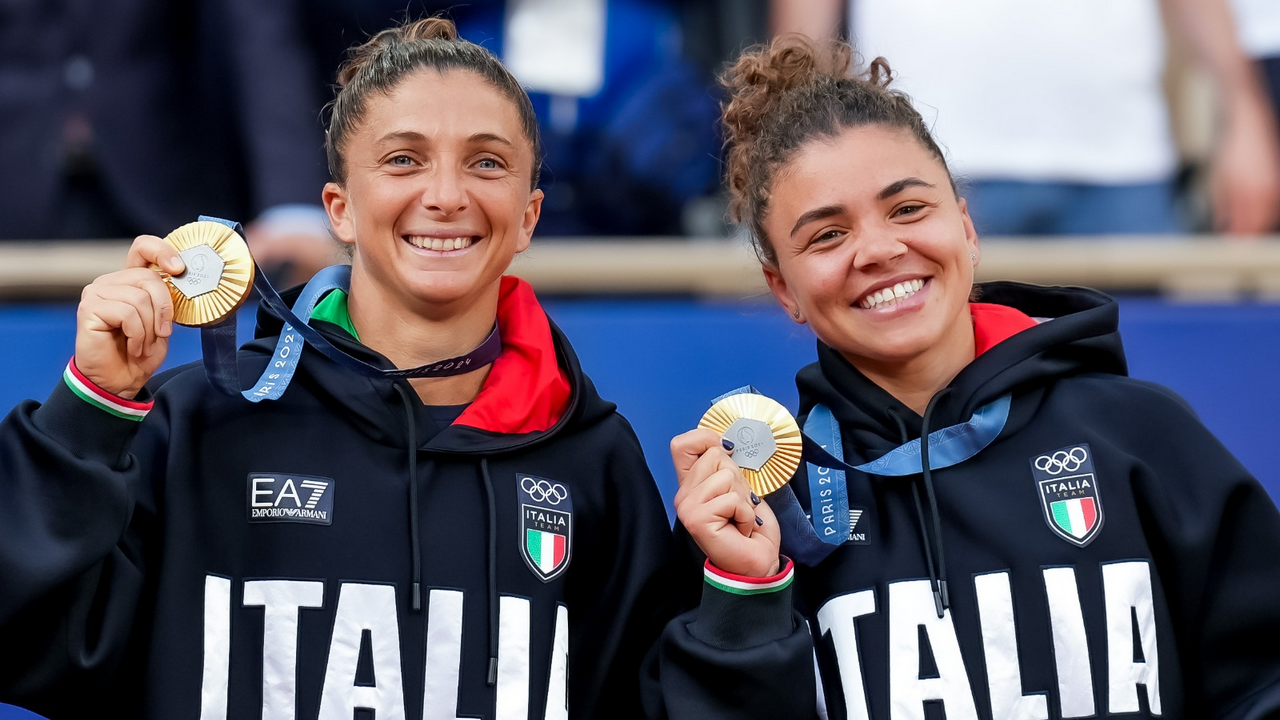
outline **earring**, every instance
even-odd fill
[[[977,256],[976,252],[971,252],[969,253],[971,261],[975,261],[977,260]]]
[[[797,308],[797,310],[793,311],[792,315],[795,320],[799,320],[800,318],[800,312]]]

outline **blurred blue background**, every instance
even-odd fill
[[[771,299],[728,301],[639,297],[547,299],[548,312],[572,340],[583,366],[604,397],[615,402],[635,428],[660,488],[668,501],[674,494],[674,475],[669,465],[668,444],[670,437],[694,426],[714,396],[749,383],[795,411],[797,400],[793,373],[815,357],[812,333],[787,319]],[[1250,303],[1190,306],[1144,297],[1121,297],[1121,325],[1132,376],[1165,384],[1187,398],[1208,426],[1268,488],[1273,497],[1280,498],[1280,472],[1267,460],[1280,425],[1274,417],[1280,398],[1274,360],[1280,353],[1280,304]],[[7,381],[0,389],[0,408],[9,409],[25,398],[43,399],[58,379],[73,349],[74,304],[0,305],[0,334],[10,339],[0,364]],[[199,332],[179,327],[167,366],[199,358]],[[240,332],[245,339],[254,325],[242,309]]]

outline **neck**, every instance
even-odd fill
[[[845,358],[865,376],[922,417],[929,402],[935,394],[944,388],[974,359],[976,351],[971,321],[966,313],[964,317],[963,332],[953,333],[953,337],[937,344],[927,352],[905,363],[899,361],[879,362],[862,358]]]
[[[484,294],[480,301],[452,307],[427,307],[425,303],[412,306],[387,301],[376,285],[361,283],[353,275],[348,307],[352,322],[364,344],[387,358],[398,368],[412,368],[468,353],[480,345],[492,330],[496,316],[498,296],[498,282],[493,283],[492,291]],[[471,372],[450,377],[410,379],[410,383],[423,403],[429,405],[457,405],[471,402],[478,395],[491,366],[485,366]]]

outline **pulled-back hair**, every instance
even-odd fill
[[[346,142],[364,116],[371,94],[391,94],[404,78],[423,69],[440,71],[466,70],[477,74],[510,100],[516,108],[522,129],[533,153],[531,187],[536,187],[540,174],[542,155],[537,119],[526,91],[497,57],[483,47],[459,38],[453,21],[442,18],[426,18],[381,31],[359,46],[354,46],[338,70],[336,95],[329,105],[329,119],[326,137],[326,149],[330,173],[336,182],[344,184],[346,177],[344,154]],[[448,102],[449,98],[440,98],[440,103]]]
[[[878,57],[861,73],[853,73],[854,53],[849,44],[839,41],[816,41],[801,35],[787,34],[774,39],[771,43],[748,48],[719,79],[730,95],[722,110],[726,141],[730,220],[747,225],[757,256],[767,265],[776,265],[776,253],[763,228],[763,220],[768,211],[772,185],[778,173],[805,144],[815,139],[830,139],[849,128],[876,125],[907,130],[946,167],[945,159],[922,119],[904,92],[889,89],[892,75],[886,59]]]

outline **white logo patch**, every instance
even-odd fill
[[[250,473],[248,477],[248,519],[249,523],[270,522],[290,522],[328,525],[332,523],[334,479],[320,477],[280,473]]]

